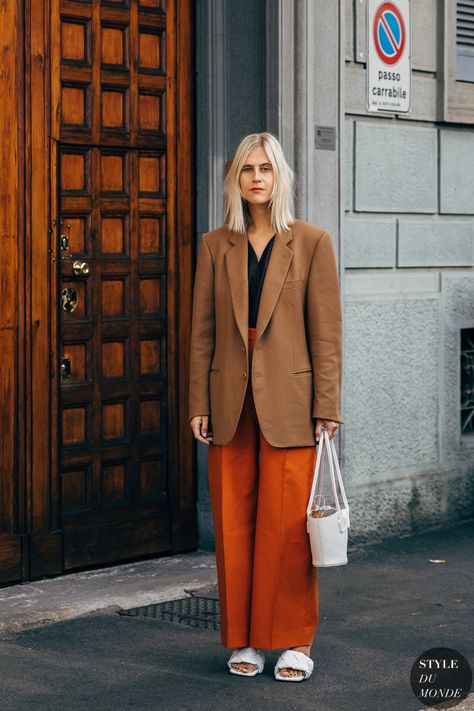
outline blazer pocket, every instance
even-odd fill
[[[297,376],[312,375],[314,369],[310,368],[306,368],[304,369],[293,371],[291,371],[291,375]]]
[[[210,368],[210,373],[216,373],[220,372],[220,368]]]
[[[292,289],[300,287],[303,283],[303,279],[299,277],[299,279],[286,280],[283,284],[283,289]]]

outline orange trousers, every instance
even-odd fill
[[[214,522],[217,572],[221,622],[221,642],[225,647],[236,648],[251,646],[258,648],[275,649],[311,644],[319,618],[317,570],[312,564],[310,544],[306,526],[306,508],[311,489],[316,459],[316,447],[276,448],[267,442],[260,429],[253,398],[249,368],[249,379],[243,408],[236,432],[231,442],[225,445],[210,444],[208,448],[208,476],[211,508]],[[249,328],[249,356],[252,361],[256,328]]]

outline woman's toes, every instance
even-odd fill
[[[282,676],[300,676],[304,673],[300,670],[296,670],[292,668],[281,668],[280,667],[279,672]]]
[[[249,663],[232,663],[232,666],[236,669],[243,672],[247,673],[257,668],[257,665]]]

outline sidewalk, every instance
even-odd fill
[[[0,588],[0,639],[9,633],[77,617],[86,613],[115,606],[127,608],[184,597],[186,588],[196,589],[215,583],[217,579],[214,554],[203,551],[189,553],[104,568]]]
[[[410,689],[410,669],[418,655],[432,647],[451,647],[462,653],[474,668],[473,563],[474,521],[469,522],[375,545],[350,553],[348,566],[319,570],[320,620],[312,650],[315,668],[311,679],[298,684],[278,682],[273,679],[273,667],[280,652],[268,649],[264,673],[248,679],[228,673],[226,662],[231,653],[220,644],[219,630],[196,628],[155,618],[116,614],[119,610],[187,596],[185,590],[207,597],[217,597],[214,556],[202,551],[0,589],[1,660],[0,710],[25,711],[33,706],[39,711],[70,711],[181,710],[276,711],[289,708],[316,711],[416,711],[423,707]],[[474,693],[470,699],[452,708],[464,711],[474,709]],[[446,564],[428,563],[429,559],[446,559]]]

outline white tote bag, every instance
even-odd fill
[[[350,527],[349,506],[346,496],[334,441],[330,439],[326,428],[322,428],[322,440],[317,448],[317,456],[311,492],[307,508],[307,529],[310,539],[313,567],[328,567],[347,564],[348,528]],[[328,457],[331,481],[335,503],[335,507],[326,505],[321,494],[324,470],[323,461],[323,451],[325,445]],[[338,495],[334,470],[334,464],[336,468],[338,481],[343,503],[343,508],[341,508]]]

